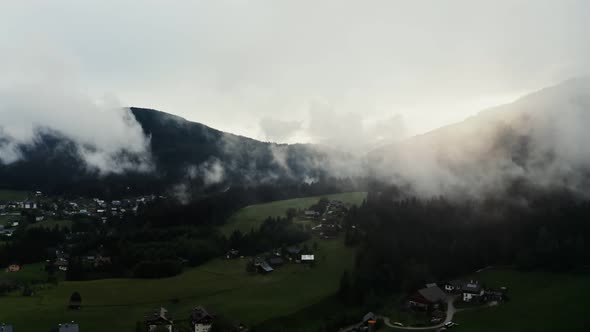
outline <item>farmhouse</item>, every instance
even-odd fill
[[[280,257],[273,257],[269,259],[269,264],[273,267],[281,266],[284,265],[284,260]]]
[[[237,258],[239,255],[239,251],[235,249],[230,249],[226,254],[226,258],[229,259]]]
[[[266,261],[262,261],[257,267],[257,271],[262,274],[267,274],[273,272],[274,270]]]
[[[192,328],[194,332],[208,332],[211,328],[216,315],[209,313],[204,307],[200,306],[193,309],[190,316],[190,320]]]
[[[456,293],[461,292],[461,289],[464,283],[463,281],[459,280],[451,280],[453,281],[446,282],[444,286],[444,290],[448,293]]]
[[[61,332],[79,332],[79,326],[73,322],[71,323],[60,324],[59,327],[58,331]]]
[[[442,302],[446,299],[446,294],[435,284],[430,284],[425,288],[423,288],[417,291],[409,297],[408,302],[411,307],[419,308],[421,309],[436,308]]]
[[[10,272],[19,272],[21,270],[21,266],[17,264],[12,264],[8,266],[7,271]]]
[[[7,325],[1,324],[0,327],[0,332],[13,332],[13,326],[11,325]]]
[[[477,281],[471,280],[471,281],[463,285],[461,291],[462,289],[462,298],[464,302],[480,301],[484,294],[484,290],[480,283]]]
[[[160,307],[149,313],[145,315],[145,322],[147,331],[153,331],[158,328],[162,328],[166,329],[170,332],[172,332],[173,322],[166,309],[162,307]]]
[[[304,217],[308,219],[316,219],[318,218],[320,214],[318,212],[310,210],[306,210],[304,213]]]

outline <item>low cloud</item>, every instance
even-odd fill
[[[590,121],[590,80],[586,78],[568,81],[560,85],[542,90],[510,104],[487,110],[461,123],[440,129],[387,148],[374,151],[371,155],[371,168],[377,178],[409,186],[419,195],[428,196],[445,195],[449,196],[478,198],[490,195],[503,195],[533,188],[547,190],[567,190],[586,197],[590,196],[590,148],[584,143],[590,141],[590,133],[587,129]]]
[[[74,143],[78,155],[88,168],[101,174],[120,173],[128,170],[141,171],[149,171],[153,169],[150,151],[150,138],[145,135],[141,127],[128,109],[123,107],[114,96],[93,97],[84,89],[74,70],[61,60],[58,64],[52,60],[27,57],[20,59],[13,57],[9,67],[5,62],[1,67],[6,75],[0,78],[0,163],[7,164],[14,163],[23,157],[23,148],[35,145],[41,138],[43,133],[53,133]]]
[[[288,121],[280,120],[269,117],[265,117],[260,121],[259,125],[261,130],[263,134],[266,139],[272,142],[277,142],[281,143],[286,142],[295,135],[298,131],[302,129],[302,123],[297,121]]]

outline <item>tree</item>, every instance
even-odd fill
[[[349,273],[346,269],[342,274],[340,279],[340,283],[338,293],[338,297],[342,300],[347,301],[350,293],[351,285]]]
[[[79,292],[76,291],[72,293],[71,297],[70,295],[69,308],[72,309],[80,309],[82,301],[82,300],[81,296]]]

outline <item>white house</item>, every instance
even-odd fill
[[[463,285],[462,290],[462,297],[464,302],[467,302],[478,301],[482,298],[484,294],[484,290],[480,283],[477,281],[471,280],[471,281]]]

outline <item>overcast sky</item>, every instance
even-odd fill
[[[276,1],[222,1],[79,1],[7,1],[0,2],[0,69],[11,72],[0,84],[9,85],[16,80],[66,76],[94,96],[110,95],[125,105],[155,108],[223,130],[261,139],[295,142],[390,140],[422,132],[460,120],[484,108],[511,101],[519,96],[574,76],[587,75],[590,62],[590,1],[497,1],[391,1]]]

